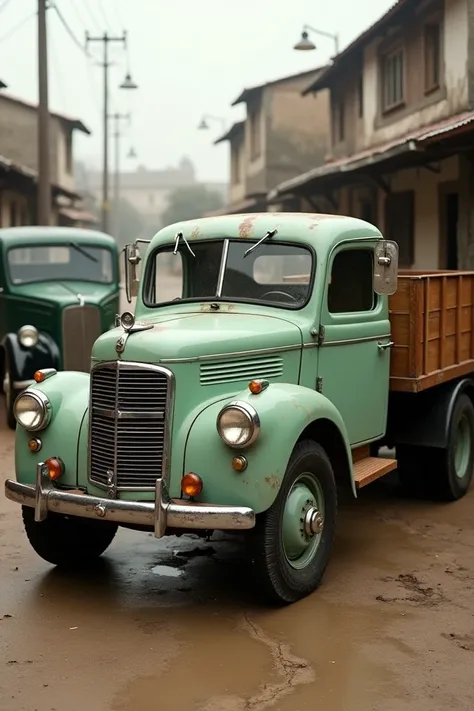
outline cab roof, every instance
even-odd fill
[[[0,243],[6,247],[23,246],[34,244],[38,245],[56,243],[65,243],[73,241],[78,243],[111,248],[113,250],[117,250],[117,244],[113,237],[102,232],[93,230],[77,228],[49,226],[25,226],[23,227],[13,227],[0,229]]]
[[[271,241],[285,241],[322,247],[329,249],[341,241],[347,239],[382,238],[380,231],[373,225],[357,218],[330,214],[308,213],[267,212],[259,213],[236,214],[210,217],[178,222],[161,229],[151,241],[150,250],[174,240],[179,231],[188,240],[198,240],[232,238],[238,238],[258,241],[270,230],[276,229],[279,231]]]

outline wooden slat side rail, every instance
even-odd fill
[[[399,287],[396,293],[389,298],[389,308],[393,344],[390,361],[390,390],[409,392],[418,392],[458,377],[474,374],[474,272],[440,271],[427,270],[416,272],[404,271],[399,274]]]
[[[397,461],[393,459],[373,457],[367,457],[360,460],[354,465],[354,476],[356,488],[359,489],[371,483],[397,468]]]

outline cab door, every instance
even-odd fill
[[[322,393],[336,405],[346,425],[351,446],[376,439],[385,433],[388,405],[390,354],[390,324],[388,316],[388,300],[374,292],[373,285],[374,261],[374,242],[354,243],[340,245],[332,254],[328,264],[328,270],[321,312],[322,335],[318,371]]]

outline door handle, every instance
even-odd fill
[[[378,344],[378,348],[380,352],[384,351],[394,346],[394,342],[391,341],[387,342],[384,343],[379,341]]]

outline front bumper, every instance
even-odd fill
[[[5,480],[5,496],[15,502],[35,509],[35,521],[40,522],[46,519],[49,511],[61,514],[109,521],[121,524],[130,524],[142,526],[153,526],[156,538],[164,536],[167,528],[213,530],[245,530],[255,527],[255,512],[250,508],[198,503],[170,499],[165,484],[161,478],[156,480],[156,496],[154,502],[113,500],[80,493],[57,489],[45,473],[43,463],[38,463],[36,470],[36,486],[26,485],[13,480]]]

